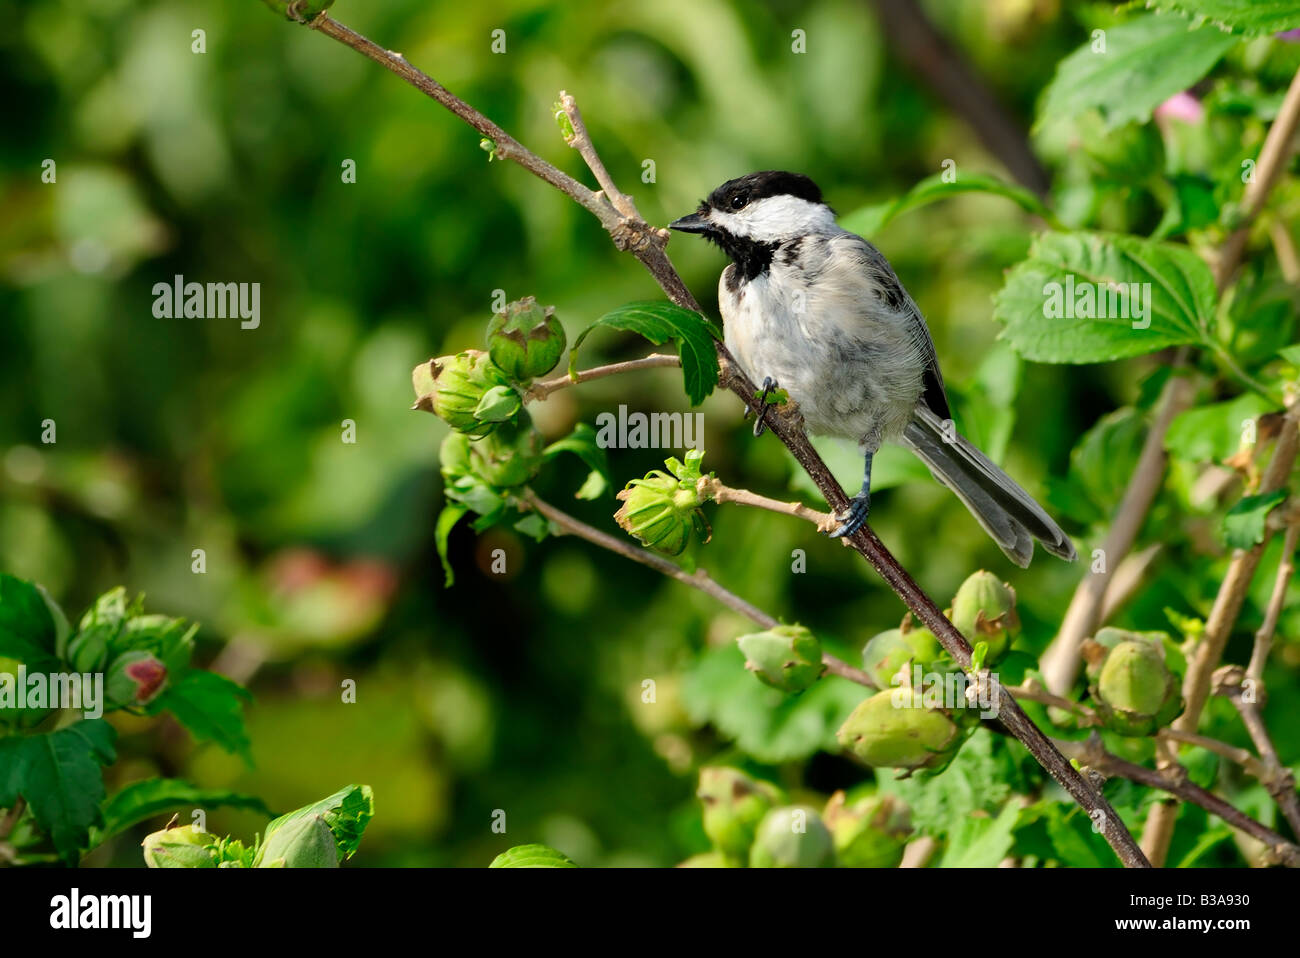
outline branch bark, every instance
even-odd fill
[[[652,227],[638,216],[622,215],[607,194],[595,193],[526,149],[498,126],[410,64],[401,55],[387,51],[323,13],[311,20],[308,26],[362,53],[434,99],[483,135],[496,141],[498,155],[517,163],[576,200],[600,220],[619,249],[632,252],[648,270],[672,302],[697,312],[703,312],[664,252],[668,231]],[[999,715],[1003,724],[1077,803],[1101,822],[1101,832],[1126,867],[1150,867],[1144,855],[1104,796],[1076,770],[1003,688],[999,687]],[[861,554],[961,666],[969,671],[972,648],[867,525],[842,540]],[[847,509],[849,499],[807,438],[797,417],[776,414],[766,417],[770,427],[812,479],[834,513]],[[754,413],[760,413],[756,387],[719,342],[720,385],[733,391]],[[561,92],[561,103],[574,131],[569,141],[581,153],[590,148],[590,139],[572,97]],[[620,205],[631,201],[614,189]]]

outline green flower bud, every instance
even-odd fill
[[[963,739],[959,728],[943,712],[921,706],[921,696],[906,689],[893,689],[877,693],[859,703],[837,733],[839,743],[868,765],[912,770],[943,767],[955,754]]]
[[[562,325],[554,318],[554,307],[540,307],[532,296],[506,305],[503,311],[494,315],[488,326],[487,335],[488,348],[492,362],[516,382],[523,382],[550,371],[558,362],[566,346],[566,337]]]
[[[881,689],[888,689],[895,685],[894,678],[902,668],[910,663],[920,664],[924,670],[940,656],[943,650],[936,637],[928,629],[914,627],[905,632],[900,629],[894,629],[879,634],[868,641],[863,650],[864,670],[871,674]]]
[[[314,815],[293,819],[285,823],[269,835],[257,856],[256,867],[267,868],[339,868],[339,851],[332,832],[322,815]]]
[[[868,796],[848,805],[844,791],[838,791],[831,797],[822,816],[832,834],[838,867],[895,868],[901,862],[906,841],[911,832],[910,815],[907,807],[891,795]]]
[[[517,424],[505,423],[485,438],[470,444],[470,469],[495,488],[506,488],[521,485],[536,475],[542,463],[544,443],[540,434],[533,426],[528,413],[522,413]]]
[[[757,828],[763,817],[780,798],[779,792],[769,783],[758,781],[733,768],[714,766],[701,768],[697,796],[703,805],[703,825],[705,833],[718,851],[736,861],[743,860],[747,856]]]
[[[78,632],[69,639],[67,650],[67,660],[74,672],[89,673],[102,671],[108,654],[108,641],[104,630],[93,629],[83,632]]]
[[[789,693],[804,691],[819,679],[825,670],[820,643],[808,629],[797,625],[779,625],[766,631],[742,636],[736,641],[746,657],[745,667],[752,672],[765,684]]]
[[[758,828],[749,858],[749,867],[818,868],[833,865],[833,843],[831,834],[814,809],[807,806],[787,806],[771,810],[763,819]]]
[[[1088,672],[1093,681],[1090,690],[1104,724],[1113,731],[1125,736],[1144,736],[1153,734],[1179,714],[1183,708],[1179,677],[1167,664],[1162,633],[1138,633],[1115,629],[1102,629],[1091,643],[1085,643],[1084,653],[1089,662]]]
[[[652,550],[671,556],[681,554],[689,544],[692,531],[702,531],[704,524],[699,495],[693,487],[685,487],[673,477],[656,470],[645,478],[633,480],[615,496],[624,503],[613,516],[622,528]]]
[[[987,667],[1003,657],[1020,631],[1020,624],[1015,607],[1016,598],[1014,590],[1010,586],[999,581],[995,574],[980,570],[967,578],[954,597],[950,618],[953,624],[973,646],[980,641],[987,643],[988,651],[984,661]]]
[[[170,828],[149,834],[142,843],[144,860],[149,868],[216,868],[215,847],[218,841],[217,837],[188,825],[180,827]]]
[[[476,414],[487,393],[495,387],[510,387],[507,378],[490,360],[487,354],[477,350],[468,350],[453,356],[440,357],[416,367],[413,373],[413,384],[417,398],[414,408],[432,412],[458,431],[477,437],[487,435],[496,428],[500,420],[495,417],[486,422]],[[487,404],[488,410],[494,416],[501,414],[491,399],[501,395],[495,392]]]
[[[109,704],[118,708],[145,705],[157,697],[164,689],[168,675],[166,667],[151,653],[140,650],[126,652],[114,659],[108,669],[105,679],[105,694]]]

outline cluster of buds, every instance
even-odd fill
[[[802,692],[817,681],[825,671],[820,643],[808,629],[798,624],[777,626],[765,631],[742,636],[736,641],[746,657],[745,666],[763,683],[788,693]]]
[[[909,809],[892,795],[872,795],[860,798],[850,803],[843,791],[838,791],[831,796],[823,813],[823,818],[832,835],[838,866],[843,867],[866,868],[895,868],[901,863],[905,845],[912,831]]]
[[[83,617],[76,632],[68,638],[63,657],[76,672],[105,672],[105,691],[108,708],[143,707],[154,701],[166,688],[169,678],[188,665],[197,627],[167,616],[142,614],[142,598],[127,602],[125,590],[118,588],[103,595]]]
[[[704,499],[699,487],[701,476],[699,465],[704,455],[703,450],[693,450],[686,453],[684,464],[673,457],[666,461],[668,472],[654,470],[641,479],[633,479],[616,497],[624,503],[613,517],[622,528],[648,548],[665,555],[676,556],[684,552],[691,541],[692,533],[699,534],[706,542],[709,536],[708,526],[700,507]]]
[[[1170,667],[1169,659],[1180,655],[1164,632],[1138,633],[1115,628],[1104,628],[1083,646],[1092,697],[1100,717],[1107,728],[1124,736],[1149,736],[1168,724],[1183,710],[1184,704],[1181,694],[1181,679],[1177,670]]]

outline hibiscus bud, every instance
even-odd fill
[[[89,629],[77,633],[68,640],[66,659],[76,673],[90,673],[102,671],[108,654],[108,635],[103,629]]]
[[[863,650],[864,670],[871,674],[881,689],[887,689],[897,684],[894,679],[901,669],[911,663],[920,665],[924,670],[941,655],[942,649],[936,637],[927,629],[914,627],[907,632],[897,629],[882,632],[868,641]]]
[[[197,829],[190,825],[161,830],[150,834],[142,841],[144,861],[149,868],[207,868],[216,867],[216,859],[213,850],[218,840],[215,836]]]
[[[167,681],[167,670],[163,663],[152,654],[146,651],[134,650],[119,655],[110,665],[105,678],[105,692],[107,700],[112,706],[120,708],[147,704],[161,693]]]
[[[837,863],[841,867],[888,868],[897,867],[903,856],[904,847],[911,830],[908,808],[892,795],[878,795],[861,798],[849,804],[843,791],[837,791],[828,802],[823,817],[833,837]]]
[[[530,296],[506,305],[503,311],[495,314],[488,326],[487,337],[489,352],[492,362],[514,381],[523,382],[544,374],[555,367],[566,346],[566,339],[563,327],[554,316],[554,307],[540,307],[535,298]]]
[[[258,853],[256,867],[267,868],[339,868],[339,851],[332,832],[322,815],[313,815],[290,820],[271,833]]]
[[[742,860],[747,856],[757,828],[764,815],[780,797],[778,791],[768,783],[758,781],[733,768],[713,766],[701,768],[697,793],[703,807],[703,825],[705,833],[718,851],[736,861]]]
[[[615,496],[624,503],[613,516],[622,528],[652,550],[671,556],[681,554],[689,544],[692,532],[703,525],[699,494],[692,488],[685,488],[674,478],[656,470],[645,478],[633,480]]]
[[[487,354],[478,350],[467,350],[453,356],[440,357],[416,367],[413,373],[413,385],[418,398],[414,408],[432,412],[458,431],[478,437],[489,434],[505,416],[500,406],[501,392],[485,395],[496,387],[511,388],[507,378],[490,360]],[[483,403],[486,417],[475,415]]]
[[[763,819],[758,828],[749,858],[749,867],[815,868],[832,866],[833,862],[833,843],[831,834],[814,809],[807,806],[788,806],[771,810]]]
[[[1179,714],[1183,707],[1179,678],[1167,663],[1162,633],[1139,633],[1109,628],[1101,630],[1093,641],[1085,645],[1084,654],[1089,660],[1089,675],[1094,680],[1090,690],[1104,724],[1113,731],[1125,736],[1144,736],[1153,734]]]
[[[838,742],[867,765],[911,770],[943,767],[956,752],[962,741],[961,730],[943,712],[921,706],[921,696],[905,689],[893,689],[877,693],[858,704],[837,733]]]
[[[999,581],[995,574],[980,570],[967,578],[954,597],[950,620],[972,646],[982,641],[987,643],[988,649],[984,662],[986,666],[995,663],[1005,655],[1020,630],[1020,624],[1015,607],[1016,598],[1014,590],[1010,586]]]
[[[737,641],[746,658],[745,668],[755,673],[759,681],[788,693],[803,691],[812,685],[825,671],[820,643],[806,627],[796,625],[779,625],[766,631],[742,636]]]

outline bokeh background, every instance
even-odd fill
[[[446,427],[411,407],[410,369],[420,360],[481,344],[495,289],[554,305],[571,338],[614,305],[660,295],[638,263],[616,251],[592,217],[518,167],[490,161],[472,130],[376,65],[250,0],[0,0],[0,72],[6,97],[0,178],[0,569],[44,583],[73,615],[114,584],[147,594],[147,608],[202,622],[199,661],[249,684],[253,768],[162,721],[113,717],[123,738],[108,788],[154,773],[239,788],[287,810],[359,781],[373,786],[377,810],[356,865],[483,865],[508,845],[545,841],[585,865],[672,864],[704,846],[692,788],[701,761],[738,758],[726,728],[770,711],[771,700],[729,657],[745,624],[696,593],[575,540],[453,533],[454,588],[445,589],[432,535],[441,500],[436,450]],[[842,214],[896,195],[943,166],[1016,178],[964,108],[947,100],[869,3],[665,0],[655,3],[339,1],[332,14],[430,73],[553,163],[589,181],[551,115],[560,88],[574,94],[612,174],[652,222],[667,223],[725,179],[764,167],[808,172]],[[1073,368],[1024,366],[997,342],[990,301],[1005,268],[1024,255],[1035,222],[1003,198],[967,195],[905,215],[876,237],[928,318],[962,424],[1041,498],[1066,480],[1071,448],[1099,416],[1136,397],[1148,364]],[[775,614],[813,626],[846,658],[904,609],[869,569],[806,525],[761,513],[711,510],[714,538],[699,556],[715,578]],[[1026,130],[1053,68],[1113,7],[1042,0],[942,0],[923,7],[1015,129]],[[874,501],[873,526],[929,591],[944,598],[976,567],[1015,572],[951,495],[901,468]],[[794,496],[792,464],[775,438],[753,439],[733,396],[717,394],[704,403],[706,468],[758,492]],[[533,414],[550,438],[606,410],[687,411],[677,371],[661,370],[560,392]],[[249,331],[231,319],[155,319],[151,288],[179,273],[188,281],[261,283],[261,327]],[[824,791],[864,777],[840,758],[796,759],[831,721],[825,716],[757,749],[776,778]],[[1044,558],[1016,577],[1028,650],[1046,645],[1079,572]],[[544,474],[539,494],[614,533],[614,499],[573,500],[583,474],[575,459]],[[669,251],[700,300],[714,312],[718,251],[678,236]],[[619,481],[642,474],[681,450],[611,450]],[[602,332],[583,349],[589,363],[644,353],[633,337]],[[138,835],[96,851],[92,864],[139,864]],[[252,834],[255,817],[213,813],[211,830]],[[489,573],[493,548],[506,549],[508,574]],[[357,704],[340,704],[340,682],[357,680]],[[508,834],[492,834],[493,810],[506,810]],[[791,574],[794,549],[806,550],[807,573]],[[57,162],[57,183],[41,182],[43,160]],[[206,574],[191,572],[193,549],[206,551]],[[843,705],[833,693],[816,707],[833,717]],[[792,53],[792,30],[805,30],[807,53]],[[642,702],[643,680],[657,681],[656,703]],[[193,30],[205,30],[206,53],[191,52]],[[341,442],[343,420],[355,421],[356,443]],[[495,29],[505,30],[506,53],[490,50]],[[43,421],[55,422],[57,443],[42,443]]]

